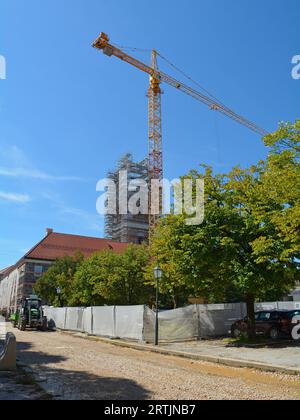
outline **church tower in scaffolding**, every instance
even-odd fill
[[[129,213],[125,215],[119,213],[119,204],[117,199],[117,215],[106,214],[105,219],[105,234],[107,238],[119,242],[141,244],[148,241],[149,235],[149,220],[148,215],[141,214],[133,215]],[[121,158],[117,165],[116,170],[108,173],[107,178],[112,179],[117,187],[117,197],[119,190],[119,175],[120,171],[127,171],[128,182],[138,179],[146,181],[148,180],[148,163],[146,159],[140,162],[134,162],[131,154],[127,154]],[[128,199],[135,193],[128,191]]]

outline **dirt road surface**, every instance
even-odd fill
[[[286,399],[293,399],[300,400],[300,378],[260,372],[248,369],[239,369],[145,352],[131,349],[122,348],[112,345],[71,336],[57,332],[49,332],[45,333],[32,331],[21,332],[13,330],[17,337],[18,347],[18,360],[30,366],[39,378],[43,387],[53,395],[55,399],[114,400],[124,400],[128,399],[139,400],[147,400],[158,399],[163,400],[194,399],[198,400],[223,399],[243,400],[248,399],[263,399],[267,400]]]

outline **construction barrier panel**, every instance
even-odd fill
[[[83,331],[88,334],[91,335],[92,335],[93,331],[93,308],[91,307],[87,308],[85,308],[83,314]]]
[[[164,311],[159,312],[158,316],[159,318],[159,341],[182,341],[194,339],[198,337],[198,320],[197,305],[193,305],[187,307],[174,310]],[[144,340],[147,342],[153,342],[154,336],[155,312],[146,307],[144,318]]]
[[[93,307],[92,310],[92,325],[91,327],[92,335],[107,337],[114,338],[116,337],[115,330],[115,309],[114,305],[109,307]]]
[[[86,309],[82,308],[74,308],[68,307],[70,308],[66,308],[66,320],[65,324],[64,329],[72,331],[83,332],[84,332],[83,319],[83,315]]]
[[[278,309],[281,310],[295,310],[300,309],[300,302],[278,302]]]
[[[236,321],[245,317],[247,313],[245,304],[236,303],[238,304],[203,305],[197,305],[198,309],[199,317],[199,338],[205,338],[223,336],[227,335],[231,328],[232,324]]]
[[[159,312],[159,341],[184,341],[188,340],[223,336],[227,335],[233,323],[237,320],[246,317],[246,304],[222,304],[220,305],[192,305],[187,307],[169,311],[163,311]],[[154,339],[154,331],[155,313],[148,308],[146,308],[144,319],[144,338],[146,342],[152,342]]]
[[[45,307],[44,310],[50,327],[67,330],[86,333],[92,335],[113,338],[127,339],[136,341],[153,342],[155,327],[155,312],[146,306],[111,306],[80,308],[59,308]],[[174,310],[159,312],[159,341],[180,341],[227,336],[232,325],[236,320],[243,319],[247,314],[245,302],[234,304],[204,305],[192,305]],[[256,310],[287,310],[300,309],[300,302],[273,302],[256,304]]]
[[[268,310],[266,311],[273,310],[295,310],[300,309],[300,302],[263,302],[261,303],[256,303],[255,306],[255,310],[257,311]]]
[[[66,318],[67,308],[60,308],[44,307],[44,315],[47,317],[49,329],[50,328],[56,329],[55,328],[63,330],[67,329],[66,326]]]
[[[136,340],[143,341],[143,334],[144,312],[144,308],[146,308],[143,305],[139,306],[115,306],[115,333],[116,337],[120,338]]]

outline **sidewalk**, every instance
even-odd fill
[[[228,347],[221,341],[216,341],[212,342],[208,341],[204,341],[185,343],[177,343],[165,345],[163,347],[164,349],[173,350],[201,357],[207,357],[207,356],[219,359],[219,364],[227,360],[236,362],[234,364],[245,363],[247,367],[256,367],[267,370],[272,370],[272,366],[277,371],[300,375],[300,343],[286,343],[283,339],[281,345],[274,347],[253,348],[239,347]]]

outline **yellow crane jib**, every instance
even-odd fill
[[[93,44],[93,47],[103,51],[106,55],[111,56],[113,55],[122,60],[151,75],[160,81],[168,84],[208,106],[211,109],[216,110],[262,136],[265,136],[269,134],[268,132],[254,123],[239,115],[229,108],[224,105],[222,105],[216,100],[177,80],[171,76],[163,72],[156,67],[150,66],[135,58],[129,55],[120,49],[110,44],[108,35],[102,32]]]

